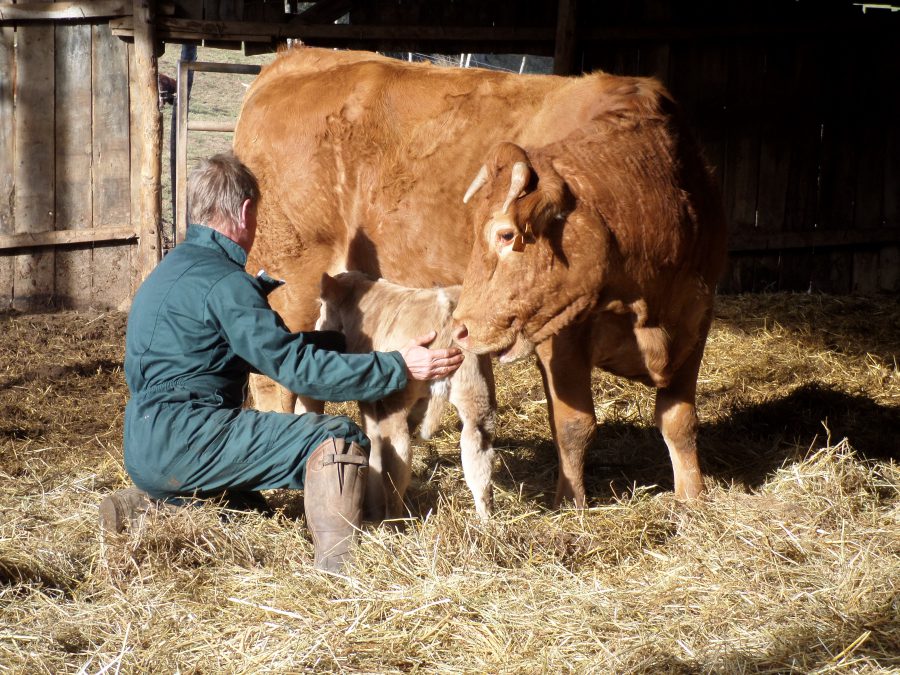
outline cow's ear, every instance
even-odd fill
[[[517,225],[524,235],[541,236],[551,222],[564,217],[573,207],[573,198],[565,182],[551,164],[539,162],[533,169],[537,181],[532,183],[534,188],[517,202],[515,218]]]

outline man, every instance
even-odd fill
[[[125,373],[131,396],[126,408],[124,438],[125,467],[136,485],[108,496],[100,505],[101,529],[118,533],[156,500],[173,503],[184,497],[245,493],[277,488],[305,488],[305,514],[314,541],[316,568],[340,571],[361,518],[369,440],[349,418],[313,414],[297,415],[241,409],[251,369],[266,375],[295,392],[322,400],[377,400],[403,388],[408,378],[426,380],[447,377],[463,362],[457,349],[429,350],[425,346],[435,335],[418,337],[398,353],[342,354],[343,335],[325,332],[290,333],[267,303],[267,294],[281,284],[262,273],[254,278],[243,270],[255,237],[258,185],[252,173],[229,152],[205,160],[191,173],[187,190],[191,223],[184,240],[157,266],[135,295],[127,326]]]

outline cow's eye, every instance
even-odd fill
[[[509,243],[513,241],[515,237],[515,232],[512,230],[504,230],[497,233],[498,240],[505,243]]]

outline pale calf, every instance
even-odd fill
[[[372,443],[366,501],[367,517],[374,520],[403,517],[408,513],[402,500],[410,481],[412,458],[410,431],[421,423],[419,436],[426,439],[438,428],[445,401],[449,400],[457,409],[462,425],[460,444],[463,470],[466,482],[473,495],[476,511],[482,519],[488,518],[492,509],[491,477],[494,451],[491,445],[496,402],[490,357],[466,353],[464,362],[450,378],[431,382],[410,381],[404,390],[379,401],[358,403],[366,432]],[[459,298],[460,287],[425,289],[405,288],[382,279],[374,280],[359,272],[345,272],[332,277],[326,274],[322,278],[322,306],[317,330],[341,330],[346,335],[348,352],[390,351],[402,348],[413,338],[434,331],[438,334],[430,348],[447,348],[451,343],[452,314]]]

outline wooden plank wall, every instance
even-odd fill
[[[836,293],[900,292],[900,130],[900,99],[892,83],[900,81],[900,64],[893,41],[884,38],[868,40],[837,33],[796,33],[764,37],[749,35],[732,38],[688,35],[645,44],[611,43],[585,51],[585,70],[598,68],[618,74],[653,75],[662,79],[682,106],[722,187],[731,235],[732,259],[721,289],[732,292],[785,290]],[[771,21],[773,13],[785,21],[795,18],[790,12],[812,11],[814,19],[830,19],[859,10],[843,3],[793,9],[778,0],[763,0],[757,3],[716,3],[711,0],[685,4],[648,0],[604,8],[604,22],[653,21],[699,27],[705,22],[734,25],[736,16]]]
[[[54,186],[55,164],[54,140],[55,110],[53,105],[55,80],[54,55],[54,28],[50,25],[31,25],[18,28],[16,38],[16,89],[14,118],[15,140],[15,162],[14,169],[15,185],[14,228],[16,233],[41,232],[54,230]],[[19,310],[48,303],[53,296],[54,253],[52,249],[42,248],[25,251],[14,257],[13,306]],[[28,58],[20,58],[20,54],[29,54]]]
[[[0,252],[0,308],[31,310],[47,307],[86,308],[120,308],[129,304],[134,281],[135,238],[131,236],[131,159],[128,64],[127,45],[112,35],[106,23],[34,23],[0,30],[0,72],[4,73],[0,93]],[[54,245],[28,246],[26,239],[59,242]]]
[[[93,176],[94,228],[125,225],[131,222],[129,76],[127,48],[124,43],[112,35],[108,24],[93,26],[93,149],[94,155]],[[131,290],[131,280],[136,267],[135,247],[126,247],[128,255],[124,255],[120,245],[104,243],[93,247],[91,300],[93,305],[100,305],[106,297],[120,305],[128,301]],[[114,298],[110,295],[114,287],[121,292]]]

